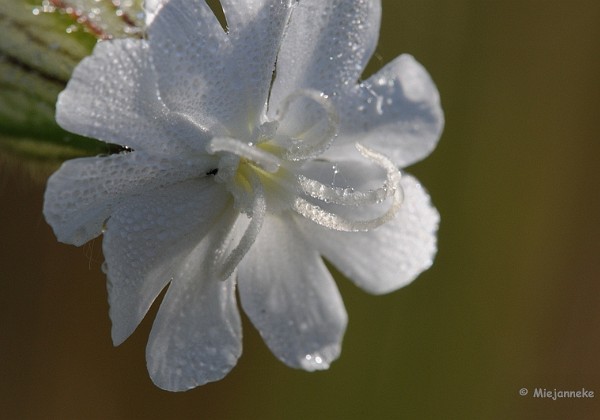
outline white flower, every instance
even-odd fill
[[[147,345],[147,367],[155,384],[167,390],[184,390],[224,377],[241,355],[241,324],[234,293],[237,283],[242,306],[274,354],[287,365],[308,370],[324,369],[337,358],[348,318],[336,286],[321,257],[326,258],[359,286],[372,293],[387,293],[409,283],[432,263],[439,217],[417,180],[397,170],[427,156],[435,146],[444,123],[437,90],[424,69],[410,56],[400,56],[364,82],[358,80],[377,43],[381,9],[379,0],[221,0],[229,29],[225,32],[203,0],[152,1],[147,40],[124,39],[98,43],[94,53],[79,65],[57,103],[57,121],[69,131],[130,147],[131,151],[110,156],[78,159],[66,162],[48,181],[43,213],[60,241],[78,246],[103,233],[113,341],[118,346],[133,332],[158,294],[168,285]]]

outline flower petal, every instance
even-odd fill
[[[226,135],[240,138],[249,134],[258,121],[259,115],[264,109],[271,82],[276,56],[290,9],[290,0],[274,2],[252,2],[244,6],[244,19],[229,8],[240,6],[242,2],[226,2],[224,6],[234,24],[250,23],[242,27],[231,26],[229,33],[225,33],[212,11],[204,1],[194,0],[173,0],[162,7],[149,29],[149,39],[152,56],[159,78],[159,86],[161,97],[170,110],[187,115],[199,124],[216,135]]]
[[[227,21],[228,31],[231,33],[239,32],[244,28],[251,26],[255,26],[260,29],[256,32],[262,32],[262,34],[256,33],[263,38],[268,36],[268,31],[264,30],[273,24],[270,20],[282,12],[289,14],[292,2],[293,1],[287,0],[220,0]],[[272,42],[265,39],[257,39],[256,42]]]
[[[143,0],[143,8],[145,15],[145,23],[147,26],[151,24],[154,18],[160,9],[168,0]]]
[[[328,368],[330,363],[338,357],[341,350],[341,342],[347,323],[347,316],[336,285],[320,257],[303,239],[290,215],[268,216],[254,245],[240,265],[238,284],[242,306],[273,353],[287,365],[311,371]]]
[[[154,151],[164,153],[175,149],[165,130],[165,109],[158,96],[155,73],[149,61],[147,44],[145,40],[121,39],[98,43],[92,55],[86,58],[76,67],[66,89],[60,94],[57,102],[56,117],[58,123],[65,129],[78,134],[130,147],[137,150]]]
[[[211,276],[211,259],[214,255],[214,249],[222,241],[221,232],[233,219],[229,216],[222,217],[201,242],[181,264],[177,265],[171,284],[163,300],[152,328],[146,352],[148,370],[154,383],[162,389],[173,391],[182,391],[223,378],[235,365],[242,351],[241,335],[241,323],[235,299],[235,284],[233,276],[223,282]]]
[[[381,7],[379,0],[303,0],[298,3],[293,12],[277,61],[277,74],[273,87],[270,102],[270,113],[275,112],[287,95],[299,89],[312,89],[323,92],[328,95],[336,95],[356,84],[375,48],[379,34]]]
[[[44,216],[53,229],[59,241],[79,246],[99,235],[102,231],[105,222],[121,202],[144,191],[148,191],[194,177],[203,177],[214,164],[210,157],[198,158],[193,162],[172,158],[167,158],[136,151],[134,152],[95,158],[83,158],[66,161],[48,180],[44,201]]]
[[[436,146],[444,125],[444,118],[437,89],[426,70],[411,55],[402,55],[387,65],[380,71],[356,87],[345,97],[339,99],[338,104],[340,115],[340,133],[338,138],[324,156],[339,159],[347,159],[358,156],[354,143],[359,142],[365,146],[373,148],[385,154],[399,167],[405,167],[429,155]]]
[[[304,232],[313,245],[346,276],[366,291],[376,294],[387,293],[409,284],[423,271],[431,266],[436,250],[436,236],[439,220],[439,215],[436,209],[431,205],[429,196],[416,179],[403,173],[401,184],[404,190],[405,199],[399,212],[393,220],[369,232],[350,233],[325,230],[307,221],[303,221]]]
[[[105,268],[108,279],[110,314],[112,322],[112,335],[114,344],[119,345],[133,332],[146,313],[155,298],[171,279],[178,273],[179,267],[184,264],[194,249],[210,229],[229,201],[229,194],[210,177],[182,182],[165,188],[160,188],[130,199],[113,212],[107,223],[103,244],[104,255],[106,259]]]

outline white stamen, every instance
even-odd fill
[[[281,164],[280,160],[275,156],[258,148],[244,143],[236,139],[220,137],[215,137],[208,142],[206,149],[209,154],[213,154],[219,152],[227,152],[254,162],[266,171],[272,173],[274,173],[278,171]]]
[[[214,267],[218,270],[214,273],[220,280],[225,280],[231,276],[256,239],[261,229],[266,211],[266,200],[263,187],[258,177],[251,171],[249,181],[253,190],[253,201],[251,210],[248,214],[250,221],[237,246],[225,258],[218,258],[214,263]]]
[[[352,232],[369,231],[391,220],[399,210],[403,200],[403,191],[400,184],[401,174],[391,161],[384,156],[357,143],[356,147],[361,154],[378,164],[386,170],[387,176],[386,184],[381,189],[370,192],[356,194],[355,198],[349,199],[347,204],[343,198],[335,197],[335,187],[328,191],[313,191],[313,195],[309,190],[307,193],[326,202],[326,198],[333,198],[332,202],[343,205],[373,204],[377,202],[380,196],[376,191],[385,191],[386,197],[392,195],[393,199],[390,208],[381,216],[368,220],[351,220],[339,215],[327,211],[317,205],[311,203],[300,197],[296,197],[292,207],[297,213],[320,225],[334,230]]]
[[[299,90],[288,96],[284,102],[280,111],[281,119],[284,119],[291,104],[298,99],[305,97],[314,101],[322,108],[327,119],[327,126],[321,136],[311,140],[311,142],[307,142],[304,138],[307,133],[312,131],[310,128],[291,139],[291,144],[283,154],[283,158],[293,161],[298,161],[313,158],[323,153],[328,149],[338,133],[339,119],[336,111],[333,105],[327,100],[327,96],[319,92],[312,90]]]
[[[350,206],[358,206],[368,204],[374,204],[381,203],[393,193],[393,188],[389,188],[386,184],[375,190],[370,190],[366,192],[356,191],[347,188],[331,187],[314,180],[308,178],[300,174],[298,181],[302,191],[306,194],[312,197],[328,203]]]

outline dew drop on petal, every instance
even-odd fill
[[[300,361],[302,368],[308,371],[323,370],[327,369],[329,367],[328,363],[325,363],[323,359],[319,354],[315,353],[316,354],[309,354],[305,355],[304,359]]]

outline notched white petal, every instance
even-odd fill
[[[161,97],[170,110],[188,115],[216,135],[240,137],[248,135],[253,125],[258,124],[266,103],[281,37],[290,12],[289,1],[251,3],[245,6],[253,10],[243,19],[252,19],[251,24],[241,25],[238,18],[233,20],[227,4],[226,17],[230,27],[228,33],[224,32],[213,12],[205,1],[171,0],[162,7],[149,29],[149,42],[152,60],[156,68]]]
[[[173,184],[186,179],[205,176],[211,165],[212,158],[201,158],[191,161],[140,152],[134,152],[95,158],[83,158],[67,161],[48,179],[44,202],[44,216],[53,229],[59,241],[79,246],[99,235],[102,231],[104,223],[119,204],[137,194]]]
[[[163,128],[167,111],[159,98],[154,70],[149,62],[148,45],[145,40],[131,39],[120,39],[101,42],[97,44],[92,55],[84,59],[75,69],[66,89],[59,95],[56,107],[56,120],[61,127],[78,134],[130,147],[136,150],[164,153],[178,150],[168,139]],[[171,143],[170,147],[166,147],[167,143]]]
[[[197,268],[198,263],[189,260],[186,266],[182,267],[182,271],[191,271],[181,275],[188,277],[180,282],[173,282],[168,289],[153,326],[146,351],[147,365],[149,373],[154,383],[161,388],[170,391],[184,391],[204,384],[222,379],[235,365],[241,353],[241,324],[235,300],[235,282],[230,279],[224,282],[202,276],[202,271]],[[202,255],[195,253],[194,258],[202,260]]]
[[[353,145],[357,142],[386,154],[398,167],[405,167],[429,155],[436,146],[444,125],[444,118],[437,89],[426,70],[411,56],[404,54],[388,64],[377,73],[356,87],[337,102],[341,122],[340,133],[334,145],[323,156],[333,159],[351,159],[357,157]]]
[[[300,0],[293,11],[277,61],[277,76],[274,83],[270,100],[272,114],[278,105],[283,102],[288,94],[299,89],[313,89],[331,96],[339,95],[356,84],[376,46],[379,33],[381,10],[380,1],[366,0]]]
[[[393,291],[410,283],[422,272],[430,267],[437,250],[436,246],[439,214],[430,202],[430,197],[418,181],[409,175],[404,174],[401,183],[405,196],[404,202],[395,218],[389,222],[373,230],[367,232],[349,233],[315,228],[314,224],[303,222],[304,230],[311,243],[348,278],[370,293],[381,294]]]
[[[227,230],[234,219],[235,213],[229,207],[214,223],[209,231],[187,256],[185,260],[175,266],[171,283],[160,307],[152,328],[146,351],[147,365],[151,378],[157,386],[170,391],[182,391],[223,378],[235,366],[242,350],[241,333],[241,323],[235,297],[235,281],[233,276],[224,281],[212,277],[212,260],[223,239],[223,232]]]
[[[209,177],[199,179],[194,179],[143,193],[137,196],[132,196],[112,212],[104,233],[103,250],[106,261],[104,270],[108,278],[108,292],[113,341],[116,346],[122,343],[136,328],[159,293],[174,276],[193,250],[224,212],[229,201],[229,196]]]
[[[326,369],[340,354],[341,343],[347,322],[347,315],[335,283],[320,257],[305,241],[291,217],[283,216],[268,216],[254,245],[240,265],[238,273],[238,284],[242,306],[273,353],[282,361],[292,367],[310,370]]]

